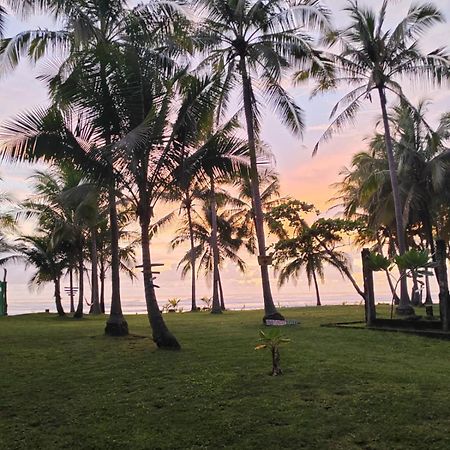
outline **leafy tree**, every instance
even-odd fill
[[[387,107],[387,94],[390,93],[408,103],[400,83],[404,79],[435,85],[441,85],[449,74],[449,57],[445,49],[441,48],[427,54],[421,51],[419,45],[420,39],[431,26],[444,21],[442,13],[430,3],[411,6],[406,16],[392,29],[387,29],[385,24],[388,2],[384,0],[378,14],[371,9],[362,6],[356,1],[350,0],[347,9],[351,22],[347,28],[333,34],[331,42],[339,45],[342,53],[328,55],[334,67],[336,76],[330,78],[330,71],[322,71],[320,75],[321,81],[314,92],[332,89],[343,83],[356,86],[338,102],[331,112],[333,122],[323,135],[322,140],[330,138],[333,133],[354,120],[364,100],[372,98],[372,93],[376,92],[379,97],[384,129],[384,136],[392,194],[399,251],[400,255],[406,251],[405,228],[403,217],[403,206],[398,179],[398,170],[394,154],[394,149]],[[397,312],[408,314],[412,313],[407,292],[406,278],[402,276],[400,302]]]
[[[324,279],[323,265],[328,264],[334,267],[344,276],[348,278],[358,293],[364,298],[364,294],[351,273],[351,269],[347,255],[338,250],[338,246],[343,245],[345,236],[358,230],[362,226],[359,222],[340,219],[327,219],[319,218],[309,225],[304,216],[309,213],[314,213],[318,214],[313,205],[290,199],[275,207],[266,215],[270,229],[279,239],[273,246],[274,250],[273,256],[276,269],[280,271],[279,284],[282,285],[292,277],[297,278],[301,270],[305,270],[309,284],[314,281],[317,300],[317,305],[321,305],[317,277]]]

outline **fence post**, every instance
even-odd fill
[[[449,331],[449,292],[446,261],[447,259],[446,242],[443,240],[436,240],[436,256],[438,280],[439,288],[439,299],[440,315],[442,326],[443,331]]]
[[[370,254],[370,250],[365,247],[362,251],[362,262],[363,272],[364,286],[365,308],[365,313],[366,325],[370,326],[374,324],[376,318],[375,297],[374,291],[373,272],[370,266],[369,262]]]

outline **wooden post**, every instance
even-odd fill
[[[447,260],[446,243],[444,240],[436,240],[436,260],[437,266],[436,270],[438,275],[439,293],[440,319],[441,317],[442,327],[443,331],[449,331],[449,314],[450,310],[449,299],[450,299],[449,292],[447,271],[446,260]]]
[[[373,325],[376,318],[375,297],[374,291],[373,272],[369,265],[370,250],[366,248],[362,250],[362,261],[364,284],[365,310],[366,325],[370,326]]]

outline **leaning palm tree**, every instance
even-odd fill
[[[252,195],[254,204],[255,220],[259,256],[266,257],[266,247],[263,212],[261,202],[257,165],[257,145],[259,133],[259,121],[261,113],[255,90],[261,88],[260,94],[281,118],[282,122],[296,135],[301,135],[304,125],[301,109],[284,89],[281,83],[282,77],[293,68],[317,68],[323,64],[317,53],[311,46],[311,40],[305,33],[308,28],[323,29],[329,25],[327,12],[318,0],[298,0],[294,1],[274,0],[269,2],[232,0],[198,0],[200,10],[205,18],[198,34],[198,40],[207,56],[202,65],[212,67],[224,78],[221,111],[227,106],[231,90],[239,85],[243,97],[243,101],[251,168]],[[270,286],[268,265],[260,264],[264,303],[265,319],[281,318],[275,307]]]
[[[450,160],[446,144],[449,134],[449,114],[443,114],[436,129],[429,126],[426,116],[426,103],[421,102],[415,107],[403,102],[389,110],[388,118],[391,126],[395,161],[398,166],[399,189],[403,206],[403,216],[409,245],[415,247],[418,240],[429,247],[431,254],[434,254],[434,242],[439,220],[448,203],[448,175],[450,167]],[[368,150],[357,154],[353,157],[351,167],[342,171],[343,180],[335,185],[339,193],[340,204],[346,217],[361,219],[366,223],[368,232],[362,235],[359,244],[373,243],[377,252],[381,253],[386,246],[390,258],[395,256],[398,246],[392,190],[389,174],[389,163],[386,156],[384,135],[377,133],[370,141]],[[427,288],[427,302],[431,301],[430,293]]]
[[[342,53],[328,55],[335,70],[335,77],[330,79],[330,71],[323,71],[320,75],[326,74],[319,83],[314,92],[332,89],[341,84],[349,84],[355,87],[338,102],[331,112],[332,123],[322,136],[322,140],[328,139],[345,125],[353,122],[365,99],[371,100],[373,92],[379,96],[384,128],[385,148],[389,165],[390,180],[392,187],[399,253],[403,254],[406,250],[405,231],[402,205],[387,106],[387,95],[392,94],[406,102],[406,98],[400,83],[404,80],[411,80],[432,85],[440,85],[448,79],[450,58],[444,47],[425,54],[419,47],[420,39],[429,28],[444,21],[444,17],[440,11],[430,3],[411,6],[406,16],[392,29],[387,29],[385,21],[388,4],[388,0],[384,0],[378,14],[372,10],[362,6],[356,1],[350,0],[346,9],[352,21],[347,28],[332,35],[330,42],[339,45]],[[409,304],[406,277],[402,276],[400,302],[398,309],[398,314],[413,314],[414,311]],[[318,149],[318,143],[314,150]]]

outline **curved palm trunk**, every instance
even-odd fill
[[[83,249],[83,245],[80,244],[80,248],[78,258],[78,262],[79,284],[79,289],[78,293],[79,295],[77,308],[74,315],[74,318],[82,318],[84,313],[83,311],[84,301],[84,262]]]
[[[119,247],[119,231],[117,215],[117,211],[114,181],[109,188],[109,198],[108,200],[111,238],[111,277],[112,281],[111,288],[111,303],[110,314],[105,327],[105,334],[112,336],[124,336],[129,334],[128,325],[123,315],[121,306],[120,285],[120,270]]]
[[[69,272],[69,278],[70,298],[70,313],[75,313],[74,299],[74,295],[73,288],[74,288],[73,283],[73,269],[74,268],[70,267]]]
[[[62,317],[63,316],[65,316],[65,312],[62,305],[61,298],[60,282],[60,278],[58,275],[54,280],[54,289],[55,303],[58,315]]]
[[[191,210],[191,206],[190,203],[186,203],[186,211],[188,219],[189,232],[190,238],[191,262],[190,260],[191,266],[191,311],[197,311],[196,296],[196,258],[194,252],[195,245],[193,229]]]
[[[254,124],[254,119],[252,110],[253,96],[251,81],[248,75],[245,60],[242,56],[239,65],[242,77],[243,91],[243,97],[250,157],[250,168],[252,195],[254,203],[255,215],[255,226],[258,244],[259,256],[266,257],[266,248],[264,230],[264,224],[257,166],[256,147]],[[260,265],[265,315],[264,319],[285,319],[277,310],[274,303],[271,290],[268,267],[265,263]]]
[[[399,189],[397,170],[397,166],[394,158],[392,138],[391,137],[387,109],[387,104],[385,92],[383,87],[378,87],[383,120],[385,135],[386,153],[387,153],[394,205],[395,213],[397,237],[400,256],[406,252],[406,247],[405,232],[403,220],[403,213]],[[410,304],[408,294],[407,279],[403,269],[400,274],[400,300],[397,309],[397,313],[401,315],[414,315],[414,310]]]
[[[222,313],[219,295],[219,255],[218,251],[217,228],[217,213],[216,209],[215,186],[213,175],[210,175],[210,182],[211,196],[210,200],[211,218],[211,245],[213,256],[213,291],[212,306],[211,313],[216,314]]]
[[[322,306],[320,297],[319,288],[315,271],[313,270],[312,274],[315,287],[316,295],[316,306]]]
[[[178,350],[181,348],[176,338],[169,330],[164,320],[158,305],[153,281],[151,260],[149,232],[150,226],[150,210],[148,201],[146,201],[146,196],[141,194],[140,220],[141,230],[141,238],[142,254],[143,272],[145,295],[148,317],[153,333],[153,340],[159,348]]]
[[[90,314],[100,314],[101,312],[99,297],[98,274],[98,263],[97,240],[97,232],[94,226],[91,231],[91,264],[92,268],[91,281],[91,301]]]

